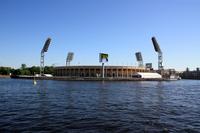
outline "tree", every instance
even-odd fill
[[[13,75],[30,75],[39,74],[40,72],[40,67],[38,66],[27,67],[26,64],[22,64],[20,69],[12,69],[8,67],[0,67],[0,75],[9,75],[11,73]],[[52,66],[45,66],[45,73],[48,74],[52,74],[53,76],[54,72],[54,67]]]
[[[26,69],[26,64],[21,64],[21,68],[22,70]]]
[[[29,70],[31,74],[32,75],[41,73],[40,72],[40,67],[32,66],[33,67],[29,68]]]
[[[54,72],[54,67],[52,66],[45,66],[44,70],[46,74],[52,74],[53,76]]]
[[[21,75],[21,70],[19,69],[17,69],[13,71],[12,75]]]
[[[0,67],[0,74],[3,75],[9,75],[11,71],[11,68],[9,67]]]

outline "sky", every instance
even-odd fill
[[[109,53],[109,62],[105,65],[138,65],[135,56],[135,52],[142,52],[144,63],[153,63],[154,68],[157,68],[157,54],[154,50],[151,40],[151,36],[155,36],[163,52],[163,62],[164,68],[174,68],[178,70],[185,70],[187,66],[191,69],[195,69],[200,66],[199,56],[200,57],[200,0],[0,0],[0,66],[7,66],[19,68],[23,62],[29,66],[40,66],[40,53],[46,39],[50,36],[52,40],[48,51],[45,55],[45,65],[63,66],[68,52],[75,52],[74,59],[71,63],[73,65],[101,65],[99,62],[99,53]]]

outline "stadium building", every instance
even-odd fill
[[[103,70],[102,66],[61,66],[59,67],[55,67],[55,76],[75,77],[102,77]],[[104,66],[104,77],[123,78],[131,78],[137,73],[144,73],[149,72],[151,71],[147,69],[142,67],[126,66]]]

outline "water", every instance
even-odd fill
[[[0,79],[0,132],[46,132],[89,133],[108,133],[112,132],[117,133],[136,133],[145,132],[149,133],[164,132],[168,132],[191,133],[200,132],[200,81],[185,80],[169,82],[86,82],[82,81],[78,82],[72,81],[39,81],[35,87],[32,80]]]

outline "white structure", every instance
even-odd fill
[[[49,74],[44,74],[45,77],[53,77],[53,75]]]
[[[160,74],[156,73],[147,73],[149,72],[146,73],[138,72],[134,74],[133,77],[141,78],[148,79],[161,79],[162,77]]]

